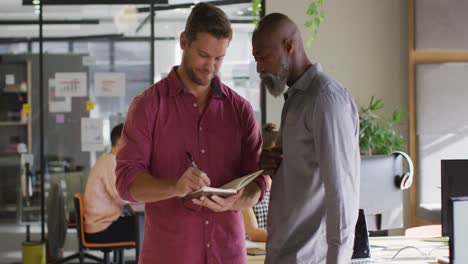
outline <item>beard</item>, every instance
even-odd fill
[[[261,85],[262,89],[267,89],[272,96],[277,97],[283,94],[286,88],[287,78],[288,67],[286,62],[285,62],[281,64],[282,69],[276,74],[270,73],[265,72],[260,74],[261,81]]]
[[[206,79],[199,76],[196,71],[197,69],[188,64],[188,58],[183,60],[185,61],[183,62],[185,70],[190,80],[198,85],[205,86],[209,85],[214,77],[217,73],[218,72],[213,72],[210,76],[210,77]]]
[[[205,79],[197,75],[197,74],[194,68],[189,68],[187,67],[185,68],[188,76],[191,80],[192,81],[198,85],[205,86],[209,85],[213,79],[216,74],[216,73],[211,74],[209,78]]]

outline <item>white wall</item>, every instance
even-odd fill
[[[407,0],[355,0],[351,1],[325,0],[325,13],[326,17],[311,48],[307,50],[309,58],[314,62],[320,62],[326,72],[337,79],[347,87],[353,95],[359,105],[368,105],[371,96],[382,98],[385,104],[384,114],[389,117],[395,108],[406,113],[408,112],[408,7]],[[266,13],[281,12],[287,15],[297,23],[301,31],[305,44],[310,34],[304,25],[307,18],[305,13],[308,6],[309,0],[284,1],[280,0],[266,0]],[[268,95],[267,100],[267,122],[273,122],[279,124],[283,99],[275,99]]]

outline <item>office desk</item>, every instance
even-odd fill
[[[409,264],[424,263],[430,263],[434,264],[437,263],[437,257],[442,256],[448,256],[448,239],[443,237],[429,238],[412,238],[393,236],[387,237],[374,237],[370,238],[371,250],[371,256],[375,263],[405,263]]]
[[[370,237],[371,251],[371,256],[374,263],[410,264],[437,264],[437,257],[442,256],[448,256],[448,239],[439,237],[435,238],[411,238],[396,236],[389,236],[387,237]],[[144,204],[140,203],[132,204],[130,206],[136,218],[137,229],[136,254],[138,260],[139,250],[143,241],[144,225]],[[248,264],[259,264],[264,263],[265,256],[247,256]],[[247,247],[255,247],[264,248],[266,244],[248,242]]]
[[[435,238],[411,238],[396,236],[389,236],[387,237],[374,237],[370,238],[372,263],[412,264],[437,264],[437,257],[442,256],[448,256],[448,239],[439,237]],[[248,264],[257,264],[264,263],[264,256],[248,256]],[[264,243],[254,243],[259,247],[264,247]],[[400,249],[401,250],[396,257],[394,257]],[[251,241],[246,245],[251,246]]]
[[[250,264],[264,264],[265,258],[265,256],[247,256],[247,263]]]

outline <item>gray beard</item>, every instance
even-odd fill
[[[285,80],[281,80],[280,76],[271,74],[272,73],[264,73],[260,74],[261,81],[261,85],[262,89],[267,89],[272,96],[277,97],[283,94],[286,89],[286,82]]]

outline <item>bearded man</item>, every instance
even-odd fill
[[[347,90],[333,78],[325,74],[318,63],[313,64],[306,55],[298,28],[291,19],[281,13],[272,13],[260,20],[252,38],[253,53],[261,79],[262,87],[276,97],[284,93],[285,103],[282,112],[281,125],[276,146],[262,152],[260,166],[272,176],[272,186],[268,217],[268,234],[266,264],[287,263],[340,264],[349,263],[353,252],[354,232],[358,214],[360,174],[359,133],[359,124],[358,109],[353,98]]]

